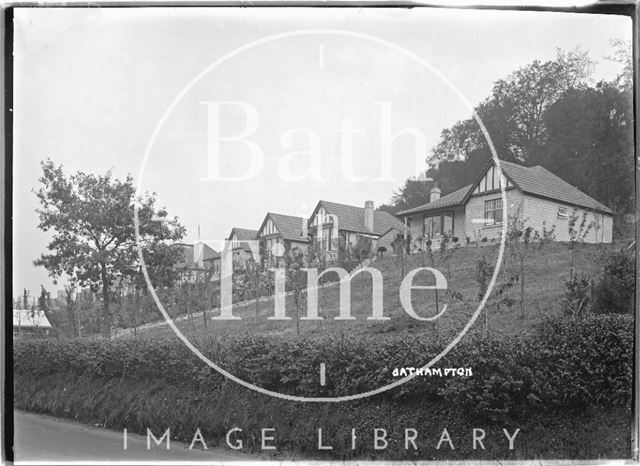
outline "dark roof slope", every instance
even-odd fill
[[[233,227],[229,236],[229,240],[233,236],[234,232],[238,237],[238,240],[241,241],[252,240],[256,239],[257,233],[259,233],[255,230],[246,229]]]
[[[302,242],[308,242],[308,238],[303,235],[303,223],[305,220],[301,217],[272,213],[268,213],[266,218],[271,218],[281,236],[286,240],[290,240]]]
[[[529,167],[506,161],[501,160],[500,165],[503,172],[522,192],[536,196],[557,200],[568,204],[608,213],[612,213],[611,209],[592,198],[540,165]],[[419,212],[424,212],[454,206],[463,205],[471,194],[471,191],[475,184],[461,188],[431,203],[427,203],[418,207],[399,212],[398,215],[406,215]],[[486,171],[486,168],[477,179],[480,180]]]
[[[473,185],[468,185],[447,195],[440,197],[439,199],[432,202],[426,203],[420,206],[399,212],[398,215],[405,215],[420,212],[433,210],[461,205],[462,205],[466,195],[472,186]]]
[[[251,248],[246,241],[253,240],[257,238],[258,230],[253,230],[234,227],[231,232],[227,240],[231,240],[234,234],[234,233],[238,236],[239,246],[233,249],[238,249],[240,248],[248,252],[251,252]]]
[[[180,263],[176,264],[178,267],[190,269],[197,268],[194,259],[194,244],[179,243],[175,243],[173,246],[181,248],[183,253],[183,259]],[[212,260],[220,256],[220,254],[212,248],[205,243],[203,245],[203,260]]]
[[[568,204],[608,213],[612,213],[611,209],[586,194],[543,167],[539,165],[528,167],[505,161],[500,161],[501,168],[505,175],[511,179],[523,192],[542,197],[554,199]]]
[[[404,228],[404,224],[393,215],[387,212],[375,209],[374,211],[373,232],[369,232],[364,223],[364,208],[352,206],[326,201],[320,201],[318,206],[323,206],[328,213],[337,216],[340,230],[345,230],[359,233],[372,234],[377,236],[381,236],[391,228]]]
[[[211,260],[220,257],[220,253],[216,251],[212,248],[210,247],[206,244],[204,244],[203,247],[203,260]]]

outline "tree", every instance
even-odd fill
[[[490,95],[474,109],[484,124],[501,159],[512,161],[526,161],[532,151],[545,140],[546,132],[543,116],[546,109],[568,90],[582,88],[590,78],[594,63],[586,52],[579,50],[565,51],[558,49],[554,60],[543,62],[537,60],[516,70],[506,77],[495,82]],[[440,169],[443,162],[467,161],[477,157],[484,164],[491,156],[491,152],[480,127],[473,117],[458,122],[450,128],[442,131],[440,141],[431,152]],[[460,187],[467,183],[463,183],[454,187]]]
[[[397,236],[391,245],[393,249],[400,269],[399,283],[404,279],[407,259],[407,248],[408,242],[401,236]]]
[[[397,212],[419,206],[425,203],[429,198],[429,193],[433,184],[429,182],[419,179],[411,178],[406,180],[404,184],[399,190],[394,192],[389,205],[381,205],[379,209],[395,214]]]
[[[511,257],[517,264],[518,269],[512,281],[520,281],[520,319],[524,318],[525,312],[525,300],[524,296],[525,290],[525,267],[527,256],[531,246],[537,241],[541,248],[545,245],[544,241],[540,241],[540,234],[530,226],[527,226],[527,219],[523,219],[521,215],[521,209],[522,205],[519,205],[515,213],[509,216],[506,237],[506,243],[508,246]]]
[[[570,248],[571,252],[570,259],[570,281],[572,281],[575,273],[575,251],[577,243],[584,243],[585,238],[594,226],[595,221],[587,222],[587,211],[583,211],[582,216],[577,214],[577,209],[574,209],[569,219],[567,224],[570,243]]]
[[[561,175],[565,180],[611,208],[618,213],[632,211],[634,206],[635,186],[634,179],[633,112],[631,91],[622,91],[614,84],[600,83],[594,88],[585,88],[568,91],[549,107],[544,117],[547,134],[547,141],[533,153],[530,160],[530,164],[539,164],[553,172]]]
[[[165,209],[156,209],[156,195],[145,193],[136,200],[133,179],[129,174],[124,180],[114,178],[110,171],[103,175],[88,174],[81,172],[66,176],[61,165],[56,166],[50,159],[41,163],[42,172],[40,189],[36,193],[41,207],[35,211],[39,214],[39,228],[54,235],[48,246],[50,253],[42,254],[33,264],[45,267],[54,280],[65,274],[82,286],[89,286],[94,291],[101,290],[102,298],[101,332],[103,337],[109,338],[111,329],[110,290],[117,276],[138,266],[138,260],[134,219],[134,202],[138,207],[139,229],[139,243],[144,252],[145,259],[150,259],[161,243],[178,241],[184,236],[185,230],[176,217],[170,219]],[[167,261],[174,256],[164,256]],[[173,265],[165,261],[166,266]]]
[[[604,57],[607,59],[619,63],[623,66],[622,70],[617,76],[614,83],[622,90],[630,92],[632,91],[633,83],[633,61],[632,44],[630,40],[625,40],[618,38],[610,40],[610,43],[614,50],[613,55]]]
[[[267,293],[269,282],[268,273],[260,263],[252,259],[247,261],[246,268],[241,274],[235,274],[239,276],[236,284],[238,292],[242,299],[248,300],[253,299],[255,306],[256,325],[259,324],[259,315],[260,311],[259,302],[260,297]]]
[[[484,316],[484,328],[483,333],[486,338],[489,332],[489,310],[490,306],[495,304],[498,308],[503,304],[509,307],[513,305],[513,301],[506,293],[514,284],[516,277],[512,276],[505,282],[495,286],[491,294],[491,299],[486,300],[483,312]],[[483,254],[476,264],[476,273],[475,277],[478,288],[477,301],[481,302],[488,290],[490,281],[495,269],[495,265],[489,262]]]
[[[51,303],[50,292],[49,292],[45,289],[43,285],[41,285],[41,292],[39,297],[38,298],[38,309],[46,313],[50,311],[51,307]]]
[[[288,288],[291,292],[296,312],[295,323],[296,321],[296,335],[300,336],[300,310],[306,302],[307,282],[307,273],[303,270],[304,266],[304,258],[302,254],[293,253],[285,256],[285,275]]]
[[[530,64],[520,68],[506,78],[495,83],[492,93],[492,100],[497,106],[505,109],[510,116],[513,127],[510,151],[519,160],[526,161],[534,148],[543,143],[546,135],[546,129],[543,119],[545,110],[558,99],[564,92],[581,87],[590,77],[594,63],[589,57],[587,53],[577,49],[567,52],[557,49],[556,59],[545,62],[535,60]]]

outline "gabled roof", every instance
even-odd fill
[[[190,269],[197,268],[197,266],[194,260],[194,244],[180,243],[176,243],[172,246],[174,246],[182,248],[183,256],[183,260],[177,264],[177,267]],[[212,248],[205,243],[203,243],[203,260],[212,260],[212,259],[220,256],[220,254]]]
[[[241,228],[233,227],[227,239],[230,240],[236,234],[240,243],[240,245],[233,249],[242,249],[248,252],[251,252],[251,246],[245,241],[256,240],[258,232],[257,230],[253,230]]]
[[[589,196],[540,165],[528,167],[511,162],[500,160],[500,166],[505,176],[522,192],[531,195],[556,200],[567,204],[607,213],[612,213],[611,209]],[[436,210],[444,208],[464,205],[472,194],[473,190],[484,176],[489,167],[493,165],[493,161],[490,161],[479,175],[474,183],[451,193],[433,202],[424,204],[418,207],[399,212],[398,215],[407,215],[415,213]]]
[[[234,233],[238,236],[238,240],[240,241],[255,240],[258,232],[257,230],[253,230],[241,228],[233,227],[227,239],[229,240],[233,237]]]
[[[205,243],[203,246],[203,260],[210,260],[215,258],[220,257],[220,253],[216,251]]]
[[[271,219],[282,239],[301,242],[307,242],[310,240],[305,236],[303,236],[303,222],[306,220],[301,217],[272,213],[268,212],[256,236],[258,236],[267,223],[268,220]]]
[[[539,165],[529,167],[506,161],[500,160],[500,166],[505,176],[513,182],[520,191],[532,195],[559,201],[567,204],[607,213],[613,213],[611,209],[586,194],[543,167]],[[486,171],[494,162],[490,161],[472,188],[474,188]],[[469,195],[467,194],[465,202]]]
[[[399,212],[397,215],[406,215],[421,212],[463,205],[466,196],[473,185],[468,185],[442,197],[432,202],[426,203],[420,206]]]
[[[317,211],[321,206],[324,207],[328,214],[336,215],[338,219],[338,229],[358,233],[371,234],[377,236],[381,236],[391,228],[395,227],[403,230],[404,224],[393,215],[385,211],[374,209],[373,232],[371,232],[365,227],[364,220],[364,215],[365,209],[362,207],[358,207],[321,200],[314,210],[310,220],[311,222]]]
[[[42,328],[50,328],[52,327],[45,314],[44,311],[38,310],[33,311],[25,309],[13,309],[13,326],[16,327],[33,328],[37,327]]]

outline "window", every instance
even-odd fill
[[[502,215],[502,199],[495,199],[491,200],[485,201],[485,226],[501,224],[503,220]]]
[[[453,212],[446,212],[444,213],[443,214],[443,234],[446,235],[451,236],[453,233]]]
[[[567,219],[568,217],[568,215],[567,208],[563,207],[558,207],[557,212],[557,217],[560,218]]]
[[[431,238],[443,235],[453,235],[453,212],[450,211],[424,217],[423,234],[426,238]]]

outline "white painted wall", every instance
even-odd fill
[[[522,194],[519,190],[512,189],[507,191],[507,199],[508,215],[515,215],[520,207],[522,218],[526,219],[527,225],[542,233],[544,226],[549,230],[555,225],[556,241],[569,241],[569,235],[568,230],[569,218],[558,217],[558,207],[564,207],[570,217],[574,212],[579,216],[578,225],[580,224],[585,209],[575,207],[568,204],[553,200],[549,200]],[[466,235],[473,244],[478,238],[486,237],[490,240],[498,240],[502,229],[502,225],[496,225],[490,226],[484,225],[484,215],[485,201],[500,198],[500,192],[487,195],[471,196],[465,207],[465,229]],[[588,212],[586,223],[594,222],[600,227],[591,229],[585,238],[586,243],[610,243],[612,239],[613,219],[611,215],[599,213]]]

